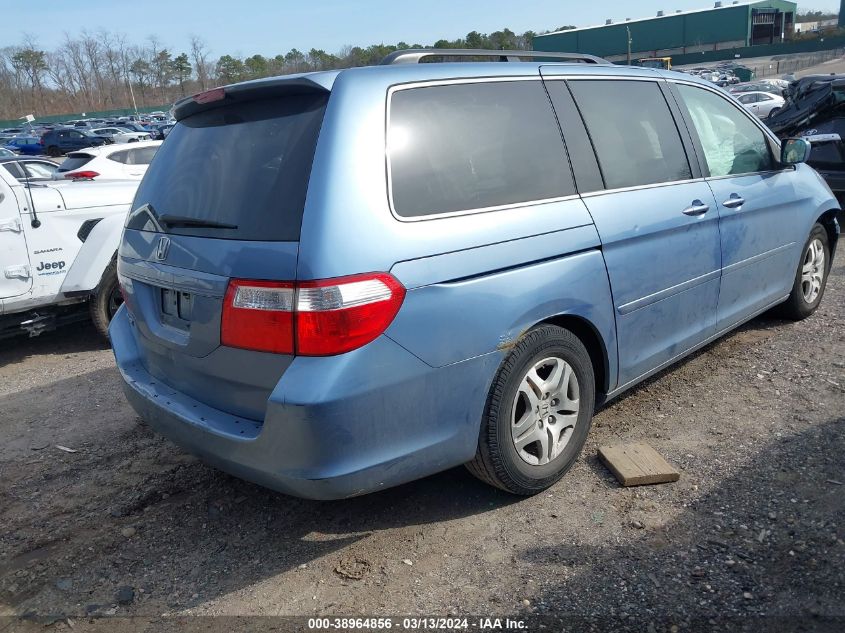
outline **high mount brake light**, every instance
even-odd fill
[[[297,283],[257,281],[235,279],[230,281],[224,301],[221,329],[221,341],[223,345],[260,351],[311,356],[324,356],[340,354],[362,347],[383,333],[394,319],[404,299],[405,289],[393,276],[386,273],[372,273],[332,279]]]
[[[194,95],[193,99],[196,103],[203,104],[210,103],[216,101],[223,100],[225,97],[225,89],[221,87],[213,89]]]

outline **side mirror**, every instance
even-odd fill
[[[812,148],[811,143],[804,138],[789,138],[782,143],[781,152],[781,158],[780,162],[784,165],[793,165],[806,162],[809,158]]]

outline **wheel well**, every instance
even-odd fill
[[[817,220],[825,229],[828,235],[828,241],[832,256],[835,252],[839,235],[836,224],[837,214],[842,214],[842,211],[838,209],[831,209],[822,214]]]
[[[603,340],[592,324],[580,317],[571,315],[558,315],[543,322],[567,329],[577,336],[588,350],[594,370],[596,392],[598,401],[600,394],[607,394],[609,387],[607,383],[608,373],[608,354]]]

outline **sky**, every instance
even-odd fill
[[[677,0],[651,1],[597,0],[593,2],[554,0],[357,0],[131,0],[45,0],[35,3],[24,0],[0,0],[0,11],[4,25],[0,39],[0,47],[21,43],[25,33],[32,36],[41,48],[49,50],[61,44],[66,33],[73,37],[85,29],[94,32],[101,28],[124,34],[130,44],[142,44],[153,34],[172,52],[187,52],[191,34],[205,39],[213,58],[225,54],[245,56],[256,54],[271,56],[296,48],[305,52],[315,47],[334,54],[345,45],[406,42],[429,45],[440,39],[456,39],[473,30],[486,34],[506,27],[516,32],[550,30],[564,25],[587,26],[601,24],[608,18],[618,19],[648,17],[662,9],[666,11],[698,9],[714,5],[712,0]],[[813,0],[805,4],[799,1],[799,9],[839,10],[838,0]]]

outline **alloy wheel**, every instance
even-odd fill
[[[817,299],[821,291],[825,272],[825,256],[824,247],[820,239],[817,238],[812,240],[808,246],[804,256],[801,274],[801,286],[804,299],[806,303],[811,304]]]
[[[559,357],[547,357],[533,364],[520,382],[513,403],[511,421],[511,431],[514,445],[521,459],[530,465],[544,465],[555,459],[565,448],[571,437],[578,419],[579,405],[579,384],[573,368]]]

